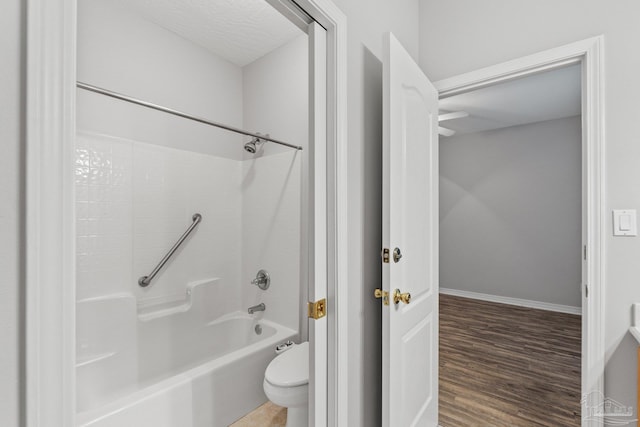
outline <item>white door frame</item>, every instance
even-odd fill
[[[75,140],[76,27],[77,0],[29,0],[27,12],[27,33],[26,218],[26,425],[30,427],[67,427],[75,425],[75,225],[73,159]],[[346,16],[329,0],[297,0],[297,5],[327,30],[327,197],[326,201],[328,328],[328,425],[346,425],[348,411],[347,388],[347,232],[347,117],[346,89],[347,75]]]
[[[582,63],[582,101],[583,227],[583,241],[587,247],[584,259],[582,297],[582,396],[590,395],[589,405],[600,405],[604,396],[605,345],[604,338],[605,235],[604,160],[605,153],[604,114],[604,36],[598,36],[446,79],[434,83],[442,98],[576,63]],[[586,420],[584,407],[582,426],[599,425],[593,420]]]

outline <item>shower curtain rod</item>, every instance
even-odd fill
[[[267,141],[299,150],[304,148],[291,144],[262,135],[237,128],[205,119],[187,114],[179,111],[141,100],[112,91],[77,81],[76,86],[81,89],[108,96],[117,99],[163,112],[191,120],[230,131]]]

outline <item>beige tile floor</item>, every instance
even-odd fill
[[[232,424],[230,427],[284,427],[286,423],[286,408],[277,406],[270,402],[267,402]]]

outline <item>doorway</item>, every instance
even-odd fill
[[[27,388],[27,425],[73,425],[75,421],[75,329],[75,251],[73,203],[73,163],[76,68],[76,2],[72,0],[32,2],[28,10],[29,34],[28,120],[27,199],[27,334],[28,350],[26,368],[29,381]],[[326,121],[326,151],[329,156],[317,171],[330,184],[323,194],[316,193],[318,203],[314,208],[327,214],[318,221],[315,230],[327,238],[325,251],[318,251],[318,258],[325,258],[327,280],[317,285],[316,295],[328,292],[336,296],[337,284],[346,281],[346,237],[343,231],[346,214],[346,199],[340,188],[346,188],[346,116],[346,100],[343,95],[346,82],[346,48],[345,17],[329,2],[294,2],[274,0],[270,3],[299,26],[306,21],[300,17],[301,10],[327,30],[326,57],[326,115],[331,119]],[[346,355],[338,354],[334,344],[327,350],[323,345],[317,352],[320,362],[313,373],[313,399],[319,403],[312,408],[311,415],[317,425],[326,424],[327,418],[346,417],[346,406],[338,404],[338,398],[346,389],[346,380],[337,377],[338,363],[345,361]],[[310,334],[317,340],[345,341],[347,337],[327,327],[327,323],[336,322],[337,313],[344,313],[346,305],[334,310],[335,300],[331,300],[328,317],[310,324]],[[339,388],[343,391],[328,395],[327,387]]]
[[[539,78],[545,74],[562,72],[569,73],[572,68],[578,72],[574,74],[574,87],[578,77],[579,108],[582,118],[574,118],[573,133],[580,135],[579,150],[574,152],[573,159],[579,163],[578,191],[580,196],[578,215],[574,214],[571,224],[580,223],[579,232],[573,231],[573,276],[580,279],[572,288],[575,293],[573,303],[556,299],[557,304],[532,304],[524,298],[495,298],[495,290],[473,292],[469,288],[463,291],[452,289],[460,286],[454,285],[447,289],[446,276],[441,278],[444,291],[441,295],[442,312],[457,304],[470,303],[487,311],[494,307],[490,304],[505,303],[518,310],[528,310],[571,326],[573,336],[565,339],[573,343],[569,352],[579,359],[571,362],[574,371],[577,363],[578,372],[573,375],[574,388],[576,383],[580,384],[570,401],[573,408],[564,413],[578,425],[588,425],[592,420],[584,416],[585,408],[594,407],[594,400],[601,396],[602,386],[601,377],[603,370],[602,359],[604,351],[600,326],[603,320],[601,307],[602,283],[600,277],[602,262],[601,246],[602,232],[601,196],[602,188],[602,162],[601,151],[603,142],[601,133],[602,117],[599,51],[602,38],[594,38],[434,83],[440,92],[441,105],[447,105],[447,98],[452,99],[459,94],[472,94],[474,90],[486,88],[514,81]],[[454,121],[466,115],[447,110],[453,118],[449,125],[455,128]],[[458,260],[460,270],[464,270],[469,257],[461,256]],[[497,253],[484,253],[485,256],[497,258]],[[508,210],[511,205],[506,200],[502,207]],[[446,143],[446,137],[441,137],[441,149]],[[486,230],[493,239],[496,230]],[[475,190],[479,188],[483,183],[478,179]],[[443,231],[442,239],[447,239],[447,232]],[[441,126],[446,128],[448,122],[442,121]],[[570,117],[559,121],[571,122]],[[556,122],[555,127],[561,127],[562,123]],[[578,234],[580,239],[579,244],[575,244]],[[529,126],[541,127],[540,123]],[[528,306],[524,309],[513,306]],[[443,417],[442,426],[447,425]],[[580,421],[580,407],[583,415]],[[579,314],[580,318],[570,317]],[[446,252],[443,257],[447,263]]]
[[[580,426],[581,377],[582,194],[581,78],[580,63],[440,99],[440,423],[445,427],[469,424],[475,418],[498,425],[510,425],[528,421]],[[460,402],[472,402],[473,411]]]
[[[263,385],[270,362],[277,356],[273,348],[284,345],[306,358],[307,324],[302,308],[309,282],[301,266],[309,264],[301,230],[308,225],[301,199],[308,194],[305,161],[317,141],[309,139],[309,57],[313,55],[307,34],[262,0],[230,4],[213,0],[201,5],[179,1],[172,4],[91,0],[78,3],[75,175],[76,234],[76,379],[78,426],[116,418],[123,424],[140,424],[134,412],[142,411],[148,425],[172,425],[179,419],[187,425],[228,426],[269,401],[276,403],[279,416],[287,418],[285,404],[266,395]],[[211,386],[189,397],[174,379],[187,376],[193,388],[205,382]],[[238,372],[232,387],[219,372]],[[182,413],[175,405],[186,398],[192,409]],[[170,422],[157,404],[160,398],[172,414]],[[241,22],[248,17],[255,19],[244,25],[225,26],[225,22]]]
[[[414,288],[420,291],[428,281],[429,292],[416,298],[439,294],[438,251],[412,251],[413,261],[403,248],[417,244],[438,246],[438,221],[425,233],[423,229],[438,212],[437,192],[438,174],[437,152],[438,114],[425,105],[422,114],[415,114],[419,109],[405,104],[417,99],[414,94],[421,93],[419,105],[436,104],[438,97],[445,98],[524,77],[579,64],[582,79],[581,96],[582,199],[582,238],[581,299],[582,305],[581,381],[582,425],[590,425],[596,420],[583,414],[592,414],[602,402],[604,362],[603,320],[603,205],[603,110],[602,37],[595,37],[447,79],[432,84],[407,53],[392,45],[385,58],[383,147],[385,151],[383,173],[383,286],[373,294],[383,302],[382,364],[383,382],[382,412],[384,425],[395,425],[398,419],[407,419],[398,425],[409,425],[429,409],[430,425],[437,425],[437,383],[437,341],[422,333],[421,352],[405,352],[398,339],[405,344],[417,337],[429,325],[436,323],[437,316],[420,317],[421,312],[410,305]],[[421,145],[431,147],[429,154],[422,154],[421,168],[429,170],[433,178],[421,180],[422,192],[408,194],[404,183],[393,183],[397,176],[406,176],[409,162],[406,146]],[[436,200],[430,200],[431,210],[418,215],[415,208],[409,211],[422,217],[420,221],[406,221],[407,209],[402,202],[421,203],[430,198],[436,193]],[[406,275],[410,264],[431,263],[428,277],[423,274]],[[421,375],[398,375],[392,370],[400,365],[404,372],[428,371],[428,381]],[[417,319],[423,321],[408,334],[398,329]],[[394,236],[387,235],[390,229],[405,232]],[[421,354],[421,363],[410,358],[417,354]],[[398,399],[393,396],[410,396],[411,400]],[[400,275],[390,281],[389,272]],[[384,203],[385,197],[393,199],[395,203]],[[423,177],[419,170],[411,179]],[[389,165],[403,166],[393,170]],[[429,336],[437,335],[437,327]],[[391,73],[394,68],[403,72]],[[414,115],[422,120],[413,121]]]

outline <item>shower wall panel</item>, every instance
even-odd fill
[[[77,299],[82,299],[132,291],[132,280],[134,276],[132,268],[133,249],[132,244],[133,229],[132,218],[133,211],[132,182],[132,150],[131,143],[120,139],[100,137],[88,134],[78,134],[76,142],[75,185],[76,195],[76,205]]]
[[[264,316],[268,319],[298,331],[299,316],[298,311],[301,287],[305,285],[300,276],[301,249],[300,242],[300,207],[301,153],[297,151],[288,152],[243,162],[243,179],[242,240],[243,246],[242,281],[243,305],[247,307],[263,302],[267,306]],[[265,291],[249,284],[256,273],[261,268],[268,270],[271,276],[271,287]]]
[[[245,155],[242,185],[243,190],[242,241],[244,260],[241,274],[243,285],[243,302],[246,307],[263,301],[267,307],[264,317],[296,330],[301,330],[301,338],[305,339],[306,311],[301,319],[300,302],[306,300],[307,282],[301,275],[301,212],[302,170],[303,158],[309,154],[308,101],[308,39],[306,33],[298,37],[243,68],[244,126],[248,129],[265,129],[274,137],[305,147],[304,151],[294,151],[271,144],[265,144],[262,152],[255,156]],[[261,267],[267,269],[272,274],[272,286],[266,292],[251,286],[246,286]]]
[[[238,288],[240,265],[241,203],[240,180],[242,162],[96,134],[82,133],[78,136],[76,173],[78,248],[78,300],[123,292],[137,295],[138,305],[165,304],[185,299],[186,283],[219,277],[220,292],[227,296],[226,302],[214,310],[218,315],[239,308],[240,295]],[[148,288],[137,286],[137,278],[150,272],[191,222],[192,215],[197,212],[203,215],[202,221]]]

